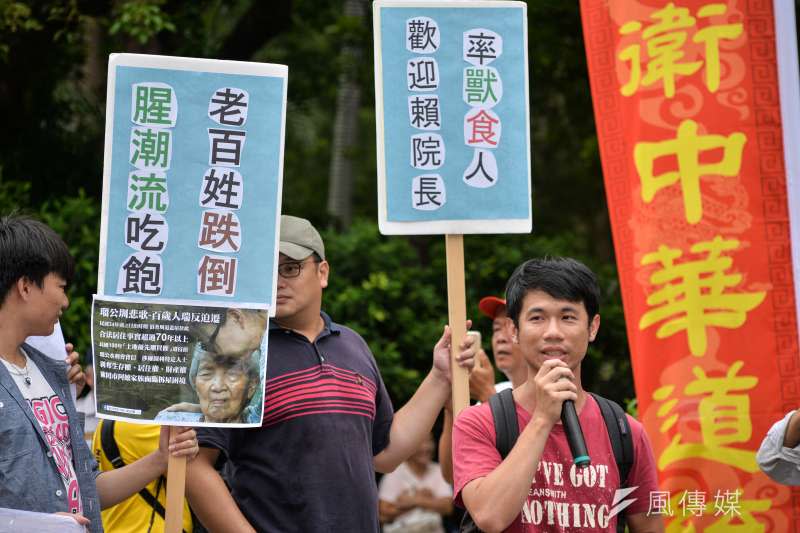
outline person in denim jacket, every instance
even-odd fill
[[[99,510],[130,497],[166,470],[168,458],[167,447],[175,455],[193,457],[199,452],[194,429],[185,429],[169,442],[167,427],[162,428],[159,450],[126,467],[101,473],[84,440],[77,413],[68,390],[67,374],[74,375],[74,371],[61,362],[53,360],[23,342],[28,336],[51,334],[62,312],[70,304],[64,290],[74,273],[74,263],[63,240],[48,226],[31,218],[13,215],[0,218],[0,507],[47,513],[69,514],[92,532],[103,531]]]

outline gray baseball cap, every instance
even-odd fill
[[[301,218],[288,215],[282,215],[280,225],[280,236],[279,251],[294,260],[303,260],[315,252],[324,260],[325,258],[324,244],[319,233],[308,220]]]

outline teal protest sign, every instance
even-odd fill
[[[111,55],[109,68],[98,292],[93,302],[92,325],[97,412],[99,417],[169,424],[246,427],[259,425],[263,408],[268,318],[274,314],[277,268],[287,82],[287,66],[280,65],[128,54]]]
[[[286,97],[287,67],[278,65],[126,54],[112,55],[109,65],[108,101],[99,282],[99,294],[204,304],[215,300],[231,306],[274,307],[274,281],[277,259],[277,232],[279,223]]]
[[[529,232],[531,228],[531,205],[526,4],[498,1],[407,2],[379,0],[374,3],[376,93],[378,160],[379,225],[384,234],[451,234]]]

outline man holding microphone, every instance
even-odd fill
[[[506,289],[507,312],[513,323],[511,340],[520,347],[528,367],[528,380],[512,392],[520,435],[504,459],[497,450],[495,428],[490,404],[483,404],[466,409],[456,420],[453,435],[453,456],[456,503],[465,507],[478,527],[484,531],[538,532],[545,531],[613,531],[616,527],[618,514],[624,509],[628,527],[633,533],[665,531],[660,516],[648,516],[649,492],[658,490],[655,463],[649,442],[640,423],[628,416],[633,446],[633,459],[626,483],[620,485],[620,475],[599,403],[581,387],[581,363],[599,330],[599,291],[595,275],[582,263],[569,258],[531,259],[519,266],[511,276]],[[560,422],[563,402],[573,400],[592,463],[584,467],[574,464],[563,426]],[[618,490],[625,487],[632,489],[623,493]]]

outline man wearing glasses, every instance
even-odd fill
[[[289,216],[281,216],[276,318],[269,325],[266,392],[262,427],[254,429],[198,428],[201,453],[187,471],[187,490],[192,506],[203,524],[211,531],[299,531],[379,531],[377,496],[374,471],[389,472],[411,455],[428,435],[437,416],[450,395],[450,331],[447,327],[433,350],[433,367],[409,402],[395,414],[375,360],[364,340],[352,330],[334,322],[321,309],[323,289],[327,288],[330,270],[321,236],[307,220]],[[472,367],[475,351],[469,338],[462,343],[459,364]],[[228,462],[230,492],[214,468]]]

